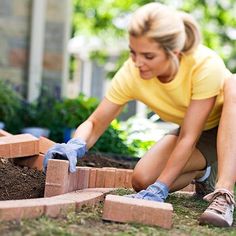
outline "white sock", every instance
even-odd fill
[[[203,176],[197,179],[196,178],[196,182],[204,182],[209,176],[211,172],[211,166],[207,166],[207,169],[206,167],[205,172]]]

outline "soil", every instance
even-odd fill
[[[41,171],[35,169],[31,169],[27,167],[21,167],[14,164],[11,160],[5,159],[0,159],[0,180],[1,178],[0,187],[0,200],[12,200],[23,199],[38,198],[43,197],[44,193],[45,179],[45,174]],[[135,165],[138,159],[134,158],[125,157],[117,155],[94,153],[89,153],[77,162],[79,166],[102,167],[111,167],[128,169],[132,169]]]

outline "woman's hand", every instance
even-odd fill
[[[76,171],[77,158],[82,158],[86,152],[87,150],[86,146],[86,142],[84,141],[80,138],[72,138],[74,139],[70,139],[67,143],[57,144],[56,144],[51,148],[48,151],[45,155],[43,163],[43,170],[45,174],[46,172],[47,167],[49,159],[57,159],[68,160],[69,162],[69,171],[72,173]]]

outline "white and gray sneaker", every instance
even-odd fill
[[[204,200],[206,200],[211,203],[208,207],[200,217],[199,219],[199,223],[203,225],[206,224],[212,225],[220,227],[228,227],[232,226],[233,222],[233,214],[235,202],[234,199],[234,195],[229,191],[225,189],[216,189],[214,192],[209,194],[204,197]]]

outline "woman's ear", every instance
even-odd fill
[[[178,57],[180,55],[180,51],[178,49],[174,49],[172,52]]]

